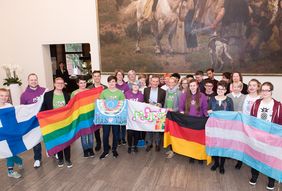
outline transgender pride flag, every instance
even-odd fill
[[[234,112],[219,111],[211,113],[211,114],[206,124],[206,151],[209,156],[220,156],[227,157],[239,160],[248,165],[256,169],[262,173],[281,182],[282,180],[282,126],[240,113]]]

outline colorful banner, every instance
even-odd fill
[[[42,96],[37,103],[29,105],[22,105],[13,107],[9,107],[4,109],[0,109],[0,158],[7,158],[21,153],[32,148],[42,141],[42,137],[37,117],[36,116],[40,109],[42,104]]]
[[[126,124],[127,129],[129,129],[139,131],[161,132],[165,131],[164,130],[165,121],[166,115],[167,110],[165,108],[161,108],[156,106],[144,103],[128,100],[128,113],[127,126]]]
[[[126,125],[127,115],[127,101],[125,100],[107,100],[99,99],[97,100],[96,101],[96,107],[95,111],[94,124],[105,125]]]
[[[171,145],[173,151],[179,154],[200,160],[207,160],[208,165],[211,161],[211,157],[207,155],[206,151],[205,140],[205,126],[207,119],[206,117],[200,117],[188,116],[180,113],[174,112],[168,112],[167,115],[165,128],[164,139],[164,146],[165,148]]]
[[[282,126],[280,125],[262,120],[255,117],[236,112],[226,112],[223,111],[219,112],[213,112],[208,120],[206,124],[206,139],[207,153],[212,156],[220,156],[227,157],[239,160],[266,175],[275,179],[280,182],[282,181]]]
[[[56,109],[41,112],[37,115],[41,129],[41,134],[42,132],[44,142],[49,156],[53,155],[67,147],[72,143],[78,138],[83,135],[89,134],[100,126],[94,126],[93,122],[94,114],[95,102],[99,97],[103,89],[104,88],[100,87],[89,90],[84,91],[77,94],[72,98],[66,106]]]

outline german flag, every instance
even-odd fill
[[[165,148],[171,145],[173,151],[179,154],[200,160],[207,160],[208,165],[211,161],[211,157],[206,154],[205,139],[205,125],[208,118],[204,117],[200,117],[188,116],[180,113],[172,112],[168,111],[166,117],[164,137],[164,146]]]

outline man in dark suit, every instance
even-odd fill
[[[151,80],[150,87],[144,89],[144,102],[147,103],[158,106],[159,107],[163,107],[164,105],[166,93],[163,89],[159,88],[158,86],[160,82],[159,76],[153,75],[152,79]],[[156,147],[156,151],[160,151],[160,147],[161,133],[159,132],[147,132],[146,135],[146,145],[147,143],[146,151],[149,152],[153,146],[153,141],[155,138]]]

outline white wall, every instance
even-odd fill
[[[0,64],[18,64],[24,69],[22,76],[24,83],[26,80],[26,76],[32,72],[36,72],[40,77],[39,79],[41,84],[50,88],[52,87],[50,68],[44,66],[44,61],[48,63],[47,57],[47,49],[42,45],[54,44],[77,43],[90,43],[91,49],[92,62],[95,69],[99,69],[99,48],[96,17],[96,0],[85,0],[81,1],[73,0],[50,0],[46,1],[40,0],[27,0],[23,1],[19,0],[13,0],[7,1],[1,0],[0,7],[0,19],[1,27],[0,40],[1,44],[0,49],[1,60]],[[0,75],[1,82],[5,76],[2,69]]]
[[[35,71],[39,76],[40,84],[52,89],[51,66],[51,61],[49,57],[48,46],[50,44],[81,43],[90,43],[92,63],[94,69],[100,69],[100,61],[98,37],[97,7],[95,0],[85,0],[81,1],[73,0],[49,0],[45,1],[41,0],[11,0],[7,1],[1,0],[0,7],[0,21],[1,25],[0,40],[1,44],[0,49],[0,53],[1,59],[0,64],[19,64],[23,69],[21,76],[24,82],[24,86],[26,85],[25,81],[28,74]],[[245,82],[254,77],[262,81],[271,81],[275,86],[274,97],[279,100],[282,100],[282,76],[277,77],[265,76],[249,76],[244,78]],[[0,73],[0,81],[6,76],[1,68]],[[102,78],[104,82],[106,76]]]

